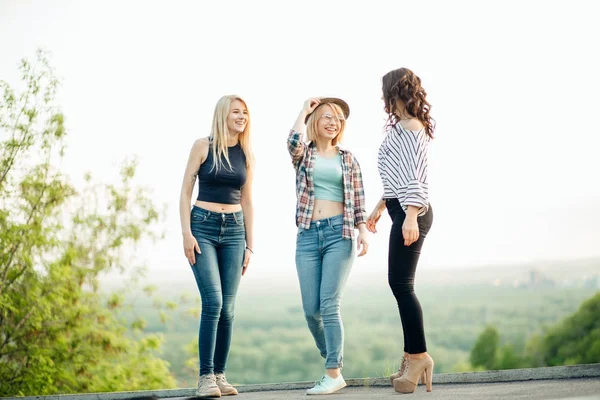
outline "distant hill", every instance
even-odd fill
[[[423,284],[470,284],[481,283],[509,285],[513,285],[530,281],[532,273],[553,281],[558,285],[575,285],[579,282],[586,281],[600,276],[600,258],[589,258],[591,259],[569,260],[533,261],[521,264],[505,265],[494,265],[474,267],[466,269],[455,270],[441,269],[422,269],[417,272],[419,282]]]
[[[600,258],[592,258],[576,260],[559,260],[545,261],[541,260],[520,264],[476,266],[470,268],[454,269],[434,269],[422,268],[417,270],[417,286],[435,286],[486,285],[520,287],[542,286],[549,287],[586,287],[600,289]],[[153,284],[166,291],[176,290],[196,294],[196,285],[190,270],[183,268],[177,271],[154,272],[142,280],[145,284]],[[251,274],[243,278],[242,285],[244,291],[251,292],[257,291],[262,292],[266,286],[276,291],[281,290],[296,290],[298,285],[296,277],[288,271],[285,276],[276,275],[270,276],[270,281],[263,278],[257,278]],[[365,288],[374,287],[379,289],[387,285],[384,266],[379,266],[376,273],[356,270],[350,276],[348,283],[348,289],[359,287]],[[119,288],[124,284],[121,276],[103,280],[104,289],[109,290]]]

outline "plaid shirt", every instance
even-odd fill
[[[296,224],[299,228],[310,229],[315,199],[313,177],[316,154],[316,147],[315,143],[305,144],[302,139],[303,134],[291,130],[288,139],[288,150],[292,158],[293,164],[296,170],[296,191],[297,195]],[[365,198],[361,170],[358,162],[351,152],[338,147],[342,158],[342,168],[344,192],[344,221],[342,235],[343,239],[354,239],[354,229],[361,223],[366,223]]]

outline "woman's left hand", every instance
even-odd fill
[[[245,274],[249,264],[252,253],[250,249],[246,248],[245,251],[244,259],[243,263],[242,276]]]
[[[357,250],[360,250],[360,252],[357,257],[360,257],[366,254],[367,254],[369,245],[367,239],[366,240],[367,235],[366,232],[362,232],[358,235],[357,242]],[[361,246],[362,246],[362,250],[361,251]]]
[[[418,240],[419,236],[419,229],[418,224],[416,218],[410,218],[406,217],[404,221],[402,228],[402,234],[404,238],[404,245],[409,246]]]

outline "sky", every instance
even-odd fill
[[[166,238],[156,245],[141,247],[139,257],[147,262],[150,280],[192,276],[183,253],[178,207],[181,182],[190,149],[195,139],[209,135],[215,102],[224,94],[237,94],[246,100],[252,120],[252,141],[257,161],[254,189],[256,252],[245,279],[251,283],[277,284],[294,276],[295,214],[294,172],[286,150],[286,137],[307,97],[336,96],[345,99],[351,107],[344,144],[361,162],[369,214],[382,192],[376,161],[385,119],[381,97],[381,77],[392,68],[408,67],[421,77],[438,127],[430,149],[430,194],[435,220],[424,247],[419,268],[461,271],[468,267],[600,256],[599,130],[594,119],[600,104],[600,63],[596,51],[600,30],[590,1],[313,1],[84,1],[0,0],[0,79],[17,84],[19,59],[32,58],[39,47],[50,50],[52,63],[62,81],[58,100],[67,118],[68,148],[62,169],[79,185],[86,170],[107,183],[117,179],[119,162],[135,155],[139,161],[137,183],[151,188],[155,202],[167,205]],[[376,275],[385,279],[390,220],[384,213],[376,235],[370,235],[370,254],[355,261],[352,279]]]

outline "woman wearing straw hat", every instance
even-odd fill
[[[288,148],[296,173],[296,189],[297,195],[296,224],[298,228],[296,248],[296,264],[304,312],[308,327],[325,362],[326,372],[306,394],[327,394],[335,392],[347,386],[342,376],[344,331],[340,313],[341,295],[355,256],[354,241],[359,252],[358,257],[365,255],[368,250],[364,191],[360,166],[351,152],[340,147],[347,119],[350,111],[347,102],[337,98],[312,98],[306,101],[288,137]],[[306,127],[308,143],[304,142],[304,131]],[[355,241],[355,229],[360,231]]]
[[[426,384],[427,391],[432,391],[433,360],[427,352],[421,306],[414,290],[414,282],[417,265],[422,247],[433,222],[433,211],[429,202],[428,187],[428,147],[433,135],[435,125],[430,115],[430,108],[420,78],[406,67],[387,72],[382,79],[382,87],[385,110],[388,115],[387,135],[379,149],[378,166],[384,189],[384,194],[369,217],[367,225],[369,230],[375,234],[377,221],[386,207],[393,222],[389,238],[388,275],[389,285],[396,299],[401,319],[404,341],[404,352],[399,371],[390,377],[395,390],[402,393],[415,392],[419,378]]]

